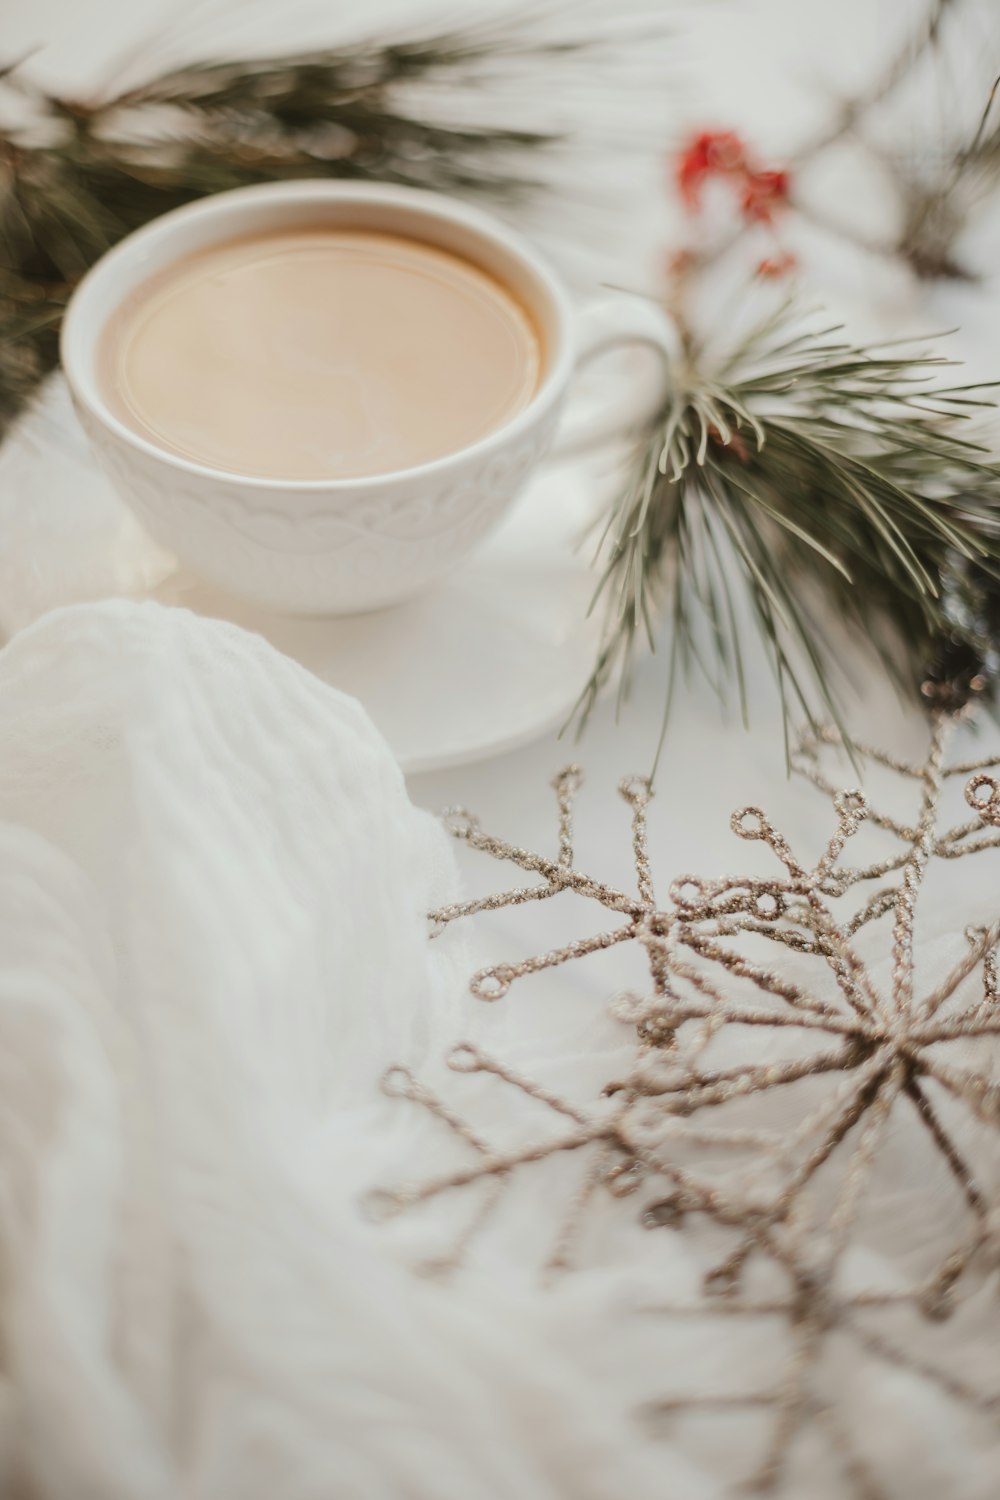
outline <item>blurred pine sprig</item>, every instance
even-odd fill
[[[976,274],[965,265],[958,249],[963,236],[979,210],[990,201],[1000,182],[1000,112],[995,108],[1000,84],[1000,78],[993,83],[972,139],[934,161],[902,156],[893,163],[902,200],[903,224],[896,251],[920,279],[949,278],[959,280],[976,280]]]
[[[888,345],[855,347],[835,327],[803,329],[790,303],[757,326],[725,360],[710,369],[705,351],[688,342],[663,409],[640,437],[626,481],[611,510],[600,551],[605,565],[597,597],[608,611],[602,648],[577,713],[585,721],[602,687],[617,671],[624,696],[644,638],[655,649],[656,621],[665,616],[669,645],[664,726],[679,670],[700,669],[720,695],[733,691],[748,718],[740,594],[745,596],[778,680],[785,721],[818,711],[842,723],[834,666],[815,608],[822,595],[901,685],[952,711],[995,685],[1000,663],[1000,464],[961,426],[977,409],[993,404],[982,386],[939,384],[938,373],[952,362]]]
[[[11,68],[2,77],[7,88],[16,90],[32,118],[18,131],[0,131],[0,436],[58,357],[58,330],[65,304],[77,280],[100,255],[124,235],[169,209],[209,194],[253,183],[308,176],[377,179],[507,201],[523,196],[539,185],[526,163],[559,140],[558,134],[502,124],[487,126],[437,122],[412,104],[411,86],[453,81],[463,84],[529,57],[554,59],[588,45],[481,29],[412,41],[357,45],[339,50],[267,59],[207,62],[173,69],[117,96],[91,102],[44,93]]]

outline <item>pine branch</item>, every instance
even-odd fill
[[[924,162],[894,161],[893,166],[898,177],[904,205],[904,227],[895,250],[921,279],[976,280],[976,274],[964,265],[958,250],[959,240],[980,207],[993,195],[1000,180],[1000,115],[995,107],[1000,83],[998,78],[993,84],[971,140],[944,154],[943,164],[929,166]]]
[[[604,567],[597,595],[608,616],[598,661],[575,712],[583,723],[605,684],[618,673],[620,697],[627,693],[643,636],[654,646],[656,618],[665,618],[670,652],[664,728],[678,671],[700,670],[721,696],[734,689],[747,719],[740,594],[747,602],[778,682],[785,721],[820,710],[840,724],[840,701],[829,651],[813,615],[817,599],[824,597],[901,685],[948,709],[992,685],[998,662],[992,644],[1000,618],[1000,466],[962,424],[990,401],[983,387],[940,384],[938,377],[952,362],[890,346],[853,347],[836,328],[802,328],[788,303],[710,374],[703,351],[690,350],[662,410],[641,436],[625,483],[612,508],[600,551]]]

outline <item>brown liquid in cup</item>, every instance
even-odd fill
[[[510,421],[535,395],[543,368],[542,340],[529,313],[505,286],[469,261],[416,239],[362,230],[310,228],[261,234],[221,244],[176,263],[132,292],[104,329],[99,356],[101,386],[111,411],[132,430],[160,448],[209,467],[241,475],[293,480],[350,478],[406,470],[468,446]]]

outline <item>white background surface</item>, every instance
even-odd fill
[[[686,9],[646,7],[677,33],[676,61],[663,63],[662,97],[649,95],[649,152],[621,177],[631,205],[592,219],[589,243],[561,248],[551,225],[546,243],[566,262],[580,290],[603,279],[649,284],[672,229],[662,190],[662,146],[688,126],[734,124],[765,151],[779,154],[809,133],[832,95],[878,64],[923,7],[914,3],[732,3],[719,2]],[[749,734],[724,717],[704,684],[679,693],[651,818],[649,845],[663,888],[676,874],[748,867],[753,852],[730,835],[729,814],[734,807],[759,801],[808,859],[831,830],[829,809],[816,795],[786,780],[773,688],[759,661],[751,675],[753,727]],[[616,726],[610,706],[600,708],[580,747],[547,738],[482,764],[411,778],[411,794],[427,808],[462,802],[478,811],[486,827],[527,845],[556,848],[549,777],[571,755],[585,763],[589,779],[581,800],[577,863],[620,885],[630,881],[627,812],[613,791],[621,776],[648,769],[659,727],[664,664],[652,659],[640,673],[632,706]],[[808,281],[862,330],[924,330],[965,324],[957,344],[979,374],[993,374],[1000,362],[1000,315],[995,284],[926,291],[881,263],[806,235],[800,247]],[[486,1043],[502,1035],[520,1056],[544,1056],[552,1083],[601,1037],[607,996],[638,975],[632,958],[614,953],[524,984],[476,1025]],[[31,64],[42,76],[81,88],[109,58],[146,32],[153,6],[69,5],[67,0],[40,0],[5,19],[4,46],[14,52],[58,36]],[[79,533],[81,560],[93,541],[70,494],[40,497],[30,516],[34,539],[26,566],[7,569],[0,603],[9,625],[19,617],[17,590],[35,600],[86,593],[85,569],[74,573],[63,545],[60,575],[40,541],[47,529],[54,542]],[[589,930],[595,918],[573,901],[523,907],[481,925],[487,951],[508,959],[543,950]],[[848,659],[858,690],[851,718],[865,736],[920,755],[923,731],[918,715],[903,712],[855,651]],[[213,33],[235,48],[253,37],[287,46],[328,37],[328,18],[316,12],[299,33],[287,12],[263,8],[212,24],[204,16],[184,33],[194,50],[205,51]],[[854,213],[863,198],[876,214],[887,212],[877,177],[858,178],[854,161],[842,158],[815,187],[829,207]],[[590,1292],[585,1277],[581,1288],[567,1285],[551,1305],[551,1317],[563,1320],[562,1348],[571,1354],[580,1339],[580,1365],[604,1358],[604,1345],[592,1337],[584,1350]],[[17,552],[25,495],[9,472],[0,472],[0,550],[6,563],[27,556]],[[653,1393],[663,1361],[613,1368],[622,1349],[608,1345],[608,1368],[624,1399]],[[186,817],[185,789],[190,774],[181,724],[171,719],[178,767],[171,809]],[[933,920],[945,932],[966,919],[960,875]],[[472,854],[462,864],[476,889],[507,882],[507,876]],[[117,534],[122,567],[157,566],[133,534]],[[242,799],[255,854],[267,869],[267,850],[252,816],[254,787]],[[203,918],[196,897],[179,882],[184,933]],[[217,850],[211,825],[203,832],[206,889]],[[995,238],[975,247],[984,266],[996,262]],[[316,852],[336,851],[336,841],[302,837]],[[346,910],[352,899],[351,872],[340,869]],[[137,789],[157,807],[157,791],[137,776]],[[983,5],[977,11],[980,34],[996,7]],[[990,1491],[971,1483],[960,1493],[983,1500]],[[415,24],[425,7],[396,5]],[[95,846],[102,836],[98,807],[91,810]],[[280,766],[280,733],[275,732],[271,767]],[[315,880],[328,878],[323,862],[309,867]],[[679,1486],[673,1494],[688,1500],[696,1493]],[[365,11],[364,30],[373,28],[373,8]],[[250,960],[232,971],[241,983]],[[358,989],[376,982],[366,972]]]

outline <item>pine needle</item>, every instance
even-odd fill
[[[608,614],[598,657],[573,717],[585,723],[605,683],[619,673],[620,692],[627,695],[642,644],[639,626],[654,606],[672,636],[667,711],[679,662],[700,673],[724,699],[734,688],[744,720],[747,716],[744,655],[740,639],[741,595],[761,638],[778,684],[785,721],[819,712],[843,728],[841,696],[830,651],[813,618],[814,605],[822,596],[903,687],[951,709],[992,685],[999,666],[993,641],[1000,636],[1000,466],[962,428],[969,418],[958,402],[992,406],[983,386],[938,384],[939,371],[953,362],[895,344],[854,347],[829,327],[803,328],[795,306],[787,304],[751,332],[715,372],[701,368],[705,355],[689,350],[662,409],[641,434],[622,489],[612,505],[599,554],[603,571],[598,593]]]

